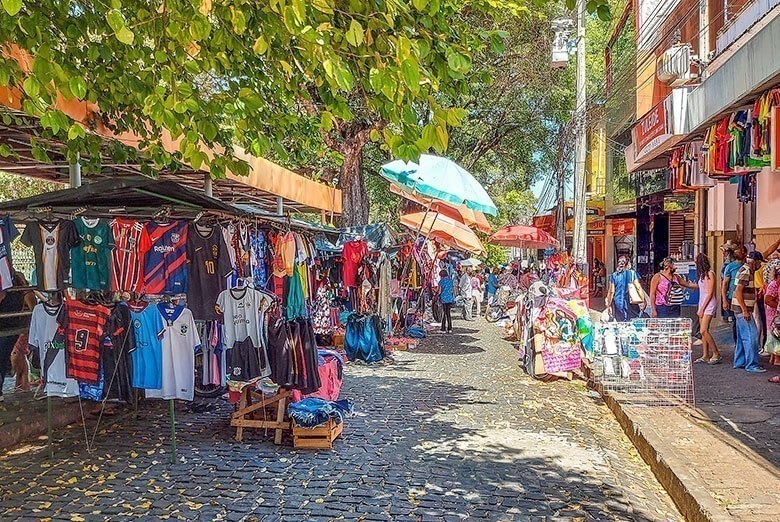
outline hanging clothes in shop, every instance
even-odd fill
[[[135,345],[135,349],[130,353],[133,367],[132,384],[134,388],[145,389],[162,389],[162,344],[161,340],[164,332],[162,317],[155,306],[147,303],[142,302],[137,304],[127,303],[131,316]]]
[[[20,239],[20,243],[33,248],[34,254],[38,288],[43,291],[54,291],[64,289],[69,282],[70,264],[70,250],[79,243],[80,239],[78,232],[72,221],[62,220],[54,221],[41,221],[27,226]]]
[[[342,279],[346,287],[355,287],[358,285],[357,278],[358,269],[369,252],[366,241],[361,240],[355,240],[344,243],[342,255],[343,260],[342,273]]]
[[[143,258],[138,250],[141,243],[141,236],[144,231],[144,225],[138,221],[116,218],[110,223],[113,239],[114,247],[111,253],[111,289],[120,292],[141,292],[143,285]]]
[[[755,201],[756,195],[756,177],[755,173],[749,173],[738,176],[737,197],[738,201],[745,203]]]
[[[321,384],[317,368],[318,366],[316,337],[310,321],[306,319],[298,319],[294,321],[287,321],[283,319],[278,319],[269,324],[269,354],[272,370],[271,377],[274,382],[287,389],[299,390],[304,394],[312,393],[320,388]]]
[[[102,375],[100,371],[101,348],[103,336],[106,332],[106,326],[110,313],[109,309],[99,304],[68,299],[61,310],[58,321],[59,325],[57,336],[65,344],[66,366],[66,376],[73,378],[80,383],[99,385]]]
[[[120,303],[114,305],[109,316],[106,329],[108,335],[104,338],[102,356],[102,366],[104,387],[103,392],[103,398],[110,401],[119,401],[128,403],[132,402],[132,368],[131,353],[135,348],[132,324],[130,311],[126,304]]]
[[[230,353],[231,379],[246,381],[270,375],[271,369],[268,363],[267,344],[267,337],[265,315],[273,301],[273,296],[247,286],[223,291],[217,299],[217,306],[219,311],[223,316],[223,342],[226,350],[237,350]]]
[[[301,317],[306,317],[308,314],[303,289],[303,279],[301,266],[296,264],[294,268],[293,274],[289,279],[288,288],[286,296],[286,316],[289,321]]]
[[[383,337],[380,320],[376,315],[363,315],[354,313],[349,315],[346,322],[345,341],[345,349],[348,359],[352,361],[359,359],[369,363],[380,361],[384,356]]]
[[[32,312],[28,340],[30,347],[38,350],[41,363],[44,392],[47,397],[75,397],[79,395],[79,388],[76,380],[66,376],[66,359],[64,339],[56,337],[59,327],[58,321],[63,307],[62,303],[54,304],[43,302],[36,305]]]
[[[196,350],[200,348],[201,343],[191,311],[183,306],[166,303],[160,303],[155,307],[163,319],[162,354],[161,375],[161,387],[157,389],[146,389],[146,398],[177,399],[192,401],[194,397],[194,355]]]
[[[5,290],[13,286],[13,271],[12,250],[11,245],[13,240],[20,234],[9,215],[0,216],[0,290]]]
[[[140,252],[144,260],[144,286],[146,294],[172,294],[187,293],[187,255],[188,227],[186,222],[172,221],[168,223],[159,223],[151,221],[146,223],[144,232],[141,237]]]
[[[188,234],[188,242],[189,278],[187,302],[195,320],[211,321],[219,319],[216,310],[216,301],[221,292],[227,289],[227,281],[233,270],[230,256],[221,231],[214,226],[191,224]]]
[[[255,288],[261,289],[265,289],[267,285],[266,256],[266,239],[264,234],[260,229],[255,229],[250,232],[249,238],[250,248],[250,260],[251,264],[253,281]]]
[[[71,269],[72,279],[71,284],[74,289],[109,290],[111,281],[110,273],[111,257],[111,252],[114,247],[113,233],[107,221],[97,218],[93,219],[81,217],[73,222],[80,238],[79,243],[71,249]]]

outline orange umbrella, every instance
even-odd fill
[[[533,226],[511,225],[502,228],[489,238],[489,242],[496,245],[512,247],[536,249],[543,249],[557,247],[560,245],[559,241],[548,233]]]
[[[442,201],[429,198],[407,191],[401,186],[395,183],[390,183],[390,189],[393,193],[426,207],[428,207],[433,211],[439,212],[489,235],[492,229],[483,212],[468,208],[465,204],[459,205],[452,204]]]
[[[436,212],[417,212],[401,215],[401,224],[415,231],[420,230],[421,234],[451,247],[477,254],[481,254],[485,252],[484,248],[476,234],[462,223],[446,215]]]

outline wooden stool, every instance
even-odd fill
[[[270,397],[266,397],[251,386],[247,386],[242,390],[238,404],[238,408],[232,415],[230,424],[237,428],[236,439],[240,443],[243,439],[243,428],[264,429],[275,429],[274,444],[281,445],[284,430],[291,430],[291,422],[285,421],[287,404],[291,394],[288,390],[280,388],[276,395]]]

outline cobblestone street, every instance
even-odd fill
[[[288,446],[277,447],[255,435],[238,444],[228,424],[230,407],[220,400],[208,413],[177,412],[178,463],[169,465],[170,435],[166,403],[143,403],[139,420],[124,416],[99,429],[92,452],[88,453],[81,424],[59,431],[55,457],[51,462],[43,442],[22,445],[0,457],[0,485],[3,520],[42,518],[61,520],[90,520],[169,517],[190,520],[330,520],[338,518],[372,520],[680,520],[676,509],[603,404],[589,396],[582,382],[539,383],[520,373],[512,346],[501,338],[501,329],[483,322],[466,323],[456,319],[454,335],[428,337],[413,351],[396,353],[396,365],[346,367],[342,397],[351,398],[356,407],[333,451],[303,452]],[[86,430],[91,439],[94,422],[89,422]]]

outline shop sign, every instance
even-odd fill
[[[609,225],[610,236],[630,236],[634,235],[635,221],[634,219],[617,219],[615,220],[610,220]]]
[[[636,154],[636,158],[640,158],[655,149],[665,140],[669,137],[666,103],[662,102],[657,105],[641,118],[632,130],[632,138],[635,146]]]

